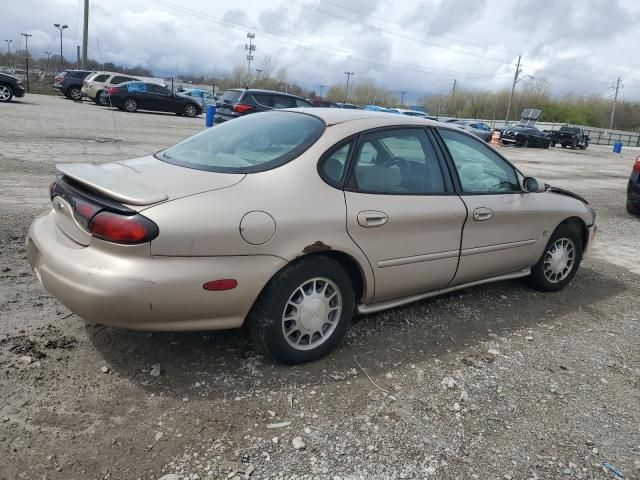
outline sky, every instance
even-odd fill
[[[575,93],[610,96],[617,77],[622,77],[621,99],[640,99],[640,56],[636,55],[640,40],[640,3],[636,0],[402,0],[90,0],[89,56],[101,61],[149,68],[159,77],[186,74],[218,75],[246,62],[246,33],[255,33],[254,70],[268,59],[279,68],[286,67],[289,80],[319,92],[319,86],[345,82],[345,71],[354,72],[352,81],[368,78],[395,92],[405,91],[408,102],[423,95],[449,91],[455,79],[458,88],[492,90],[511,87],[518,55],[522,56],[522,77],[529,75],[549,81],[555,94]],[[63,35],[63,51],[66,58],[75,58],[75,46],[82,43],[82,0],[22,0],[19,7],[5,9],[0,19],[1,39],[13,39],[12,47],[25,45],[20,32],[31,33],[30,50],[38,56],[47,50],[59,52],[59,34],[53,23],[69,24]]]

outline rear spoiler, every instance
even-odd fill
[[[167,200],[169,198],[167,194],[163,192],[130,180],[123,176],[113,174],[95,164],[89,163],[73,163],[71,164],[59,164],[55,166],[59,172],[94,191],[104,195],[107,197],[125,204],[140,206],[149,205]]]

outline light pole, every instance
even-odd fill
[[[13,41],[14,40],[7,39],[3,40],[6,42],[7,46],[7,61],[9,62],[9,66],[11,66],[10,49],[10,45]]]
[[[347,72],[349,71],[343,73],[347,76],[345,95],[344,102],[345,104],[348,98],[348,91],[350,78],[353,74],[354,76],[354,72]]]
[[[406,91],[402,91],[400,92],[401,94],[401,100],[400,104],[401,106],[404,105],[404,97],[407,92]]]
[[[320,86],[320,97],[322,100],[323,96],[323,91],[325,87],[324,85],[320,85],[319,88]]]
[[[19,34],[25,38],[26,61],[26,76],[27,92],[30,92],[29,73],[29,57],[28,44],[28,40],[32,35],[33,34],[23,33]]]
[[[50,57],[52,53],[53,52],[48,51],[44,51],[44,53],[47,57],[45,67],[45,76],[48,72],[48,66]]]
[[[63,43],[62,34],[64,29],[68,28],[68,25],[65,24],[63,25],[56,23],[55,22],[54,27],[58,28],[60,32],[60,57],[61,69],[65,68],[64,67],[63,52]]]

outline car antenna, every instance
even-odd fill
[[[108,98],[113,122],[114,126],[115,136],[115,142],[117,146],[119,155],[122,153],[120,144],[121,142],[119,135],[116,118],[115,117],[115,113],[113,110],[113,105],[112,105],[110,96],[108,93],[107,98]],[[98,38],[96,38],[97,45],[100,58],[100,63],[104,71],[104,64],[99,44]]]

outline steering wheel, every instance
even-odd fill
[[[408,163],[406,159],[402,157],[392,157],[381,164],[382,167],[384,167],[388,168],[396,165],[402,170],[404,170],[408,165]]]

